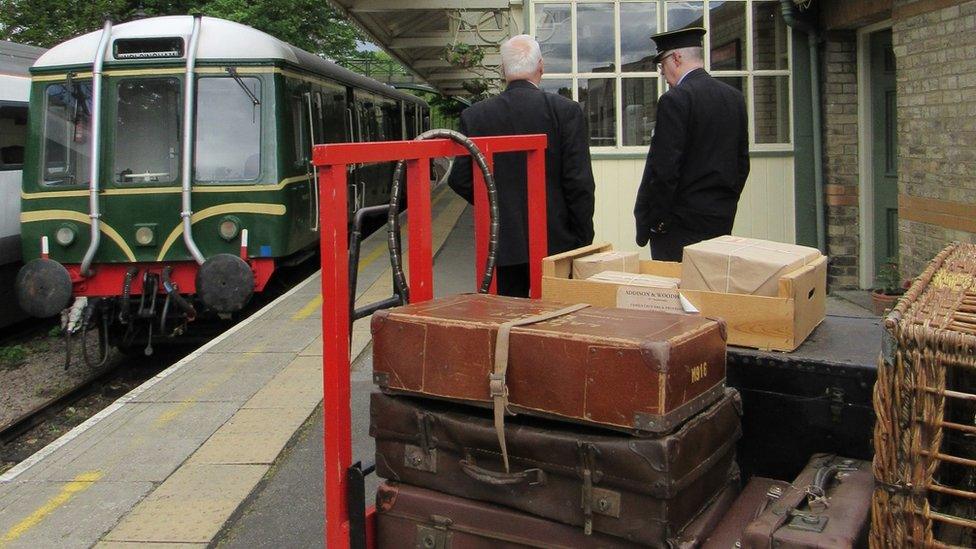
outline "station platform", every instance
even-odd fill
[[[237,325],[165,370],[0,477],[0,548],[111,548],[150,544],[154,547],[208,546],[218,540],[226,524],[268,475],[282,451],[317,409],[322,399],[321,281],[316,274]],[[385,230],[365,239],[361,252],[357,303],[375,302],[393,295]],[[433,250],[440,250],[467,205],[445,186],[435,189],[432,205]],[[361,356],[370,341],[368,318],[354,324],[351,355]],[[355,363],[353,377],[356,394],[369,391],[370,376]],[[321,453],[305,482],[321,486]],[[369,414],[356,413],[356,433],[365,432]],[[473,259],[468,262],[467,289],[474,288]],[[307,545],[302,543],[275,543],[277,547]],[[322,489],[314,499],[322,509]],[[322,544],[322,528],[313,539]]]
[[[317,274],[149,381],[13,469],[0,476],[0,549],[27,547],[219,547],[242,548],[319,547],[323,545],[321,295]],[[445,187],[435,190],[433,205],[434,295],[474,291],[475,283],[473,222],[470,208]],[[368,398],[372,389],[368,318],[353,326],[351,370],[353,461],[373,462],[373,444],[368,435]],[[365,240],[361,255],[357,303],[373,302],[393,295],[384,231]],[[847,301],[830,298],[827,313],[842,319],[863,318],[857,329],[876,334],[878,345],[867,345],[857,360],[876,355],[881,342],[876,317]],[[367,477],[367,501],[379,483],[374,474]]]

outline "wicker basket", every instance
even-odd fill
[[[884,320],[886,338],[879,361],[873,404],[876,412],[874,473],[877,482],[872,504],[871,546],[877,548],[976,546],[976,245],[954,243],[941,252]]]

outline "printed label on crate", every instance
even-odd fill
[[[622,308],[683,313],[680,301],[679,292],[675,289],[631,286],[620,285],[617,289],[616,306]]]

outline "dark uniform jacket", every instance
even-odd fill
[[[585,123],[580,106],[575,102],[558,95],[544,92],[529,81],[512,81],[502,94],[474,104],[461,114],[460,132],[471,137],[500,135],[545,134],[549,137],[546,155],[546,181],[548,240],[548,253],[553,254],[589,244],[593,241],[594,185]],[[499,203],[499,241],[496,264],[503,266],[528,263],[528,226],[526,153],[504,153],[495,156],[494,171]],[[456,158],[449,179],[449,185],[469,203],[473,203],[471,159],[467,156]]]
[[[661,96],[658,104],[655,128],[635,206],[637,245],[644,246],[654,233],[665,233],[670,230],[682,230],[700,235],[702,239],[731,233],[739,197],[749,173],[748,134],[745,101],[738,90],[715,79],[701,68],[688,73],[680,84]]]

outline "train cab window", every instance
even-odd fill
[[[45,183],[51,185],[80,185],[89,183],[89,154],[91,130],[92,82],[69,81],[50,85],[45,90],[43,159],[42,178]]]
[[[0,171],[7,170],[22,170],[24,152],[27,130],[27,119],[28,107],[26,103],[20,104],[5,104],[0,101]]]
[[[116,88],[116,110],[113,178],[120,185],[139,185],[147,183],[174,183],[180,178],[181,127],[182,108],[180,82],[175,78],[150,78],[146,79],[128,79],[120,81]]]
[[[197,80],[197,96],[194,163],[194,180],[202,183],[238,181],[253,181],[259,178],[261,167],[261,81],[256,77],[205,77]]]

